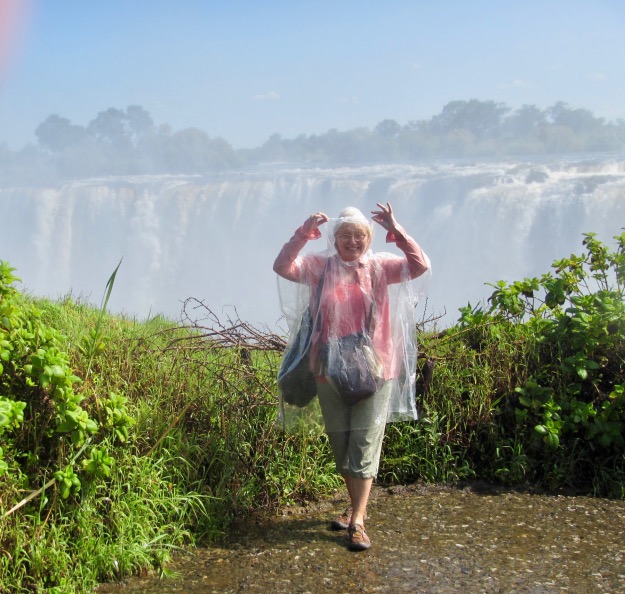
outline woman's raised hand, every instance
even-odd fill
[[[325,223],[329,220],[327,214],[320,212],[318,212],[308,217],[302,226],[302,229],[305,234],[308,235],[312,233],[321,225]]]
[[[376,203],[380,210],[371,210],[373,220],[379,224],[388,231],[393,231],[397,230],[398,225],[393,213],[392,205],[387,201],[386,206],[380,203]]]

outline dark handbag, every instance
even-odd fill
[[[310,351],[314,324],[310,307],[307,307],[303,314],[298,331],[293,341],[284,355],[278,375],[278,386],[282,395],[282,402],[302,408],[310,403],[317,393],[316,380],[310,368]],[[328,263],[317,287],[315,301],[319,302]]]
[[[313,326],[311,312],[308,307],[304,313],[296,336],[283,358],[278,377],[278,384],[284,402],[301,408],[307,405],[315,396],[317,392],[315,378],[310,369],[310,346]]]
[[[371,339],[368,333],[358,333],[342,337],[325,345],[321,351],[322,362],[325,367],[325,373],[329,382],[341,396],[344,402],[350,406],[355,404],[377,392],[383,384],[381,365],[375,353]]]

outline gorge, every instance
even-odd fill
[[[418,240],[430,257],[434,269],[422,315],[442,316],[440,323],[448,326],[458,319],[458,308],[487,299],[493,289],[485,283],[518,280],[548,272],[553,260],[582,252],[583,233],[592,232],[610,246],[614,235],[621,234],[625,220],[625,155],[605,154],[509,160],[366,165],[358,167],[272,164],[252,169],[206,175],[99,178],[67,181],[54,187],[26,186],[0,188],[0,259],[8,261],[22,280],[22,288],[33,294],[58,298],[71,293],[99,304],[110,274],[122,259],[109,304],[110,310],[141,318],[161,314],[176,319],[186,298],[197,298],[218,315],[233,316],[260,326],[280,327],[280,313],[272,262],[281,246],[310,213],[323,210],[331,217],[350,204],[368,214],[378,201],[392,202],[399,222]],[[378,228],[373,249],[396,251],[384,243],[384,233]],[[306,249],[324,249],[325,239],[309,243]]]

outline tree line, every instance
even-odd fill
[[[191,174],[230,169],[270,162],[313,162],[323,164],[361,164],[371,162],[401,162],[440,158],[483,158],[588,152],[621,151],[625,146],[625,120],[608,121],[583,108],[572,108],[562,101],[544,109],[529,104],[513,110],[503,103],[473,99],[451,101],[437,114],[428,119],[411,121],[403,125],[392,119],[385,119],[371,129],[363,127],[342,131],[334,129],[318,135],[300,135],[291,139],[275,134],[259,147],[235,150],[224,138],[213,138],[204,130],[192,127],[174,132],[169,124],[157,124],[142,106],[132,105],[125,109],[111,108],[101,112],[85,126],[73,124],[68,118],[53,114],[37,126],[35,134],[38,143],[14,152],[0,143],[0,181],[86,177],[98,175],[123,175],[156,173]]]

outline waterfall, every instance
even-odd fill
[[[107,279],[123,257],[109,305],[111,310],[142,318],[160,313],[176,319],[186,298],[198,298],[220,317],[238,315],[243,321],[274,327],[280,319],[273,262],[278,250],[310,213],[321,210],[334,217],[343,206],[353,205],[368,213],[378,201],[391,201],[398,220],[428,253],[434,267],[426,304],[431,314],[446,314],[440,323],[448,326],[458,318],[458,307],[485,300],[493,290],[484,283],[518,280],[548,272],[554,260],[582,251],[582,233],[593,231],[612,248],[614,236],[622,232],[625,220],[625,157],[616,155],[507,161],[441,162],[353,167],[273,166],[201,176],[147,176],[91,179],[67,182],[57,187],[0,187],[0,259],[9,261],[23,281],[21,288],[37,295],[58,298],[70,293],[99,305]],[[373,249],[397,251],[384,242],[384,232],[378,227]],[[322,240],[309,244],[306,249],[320,249],[326,245]]]

